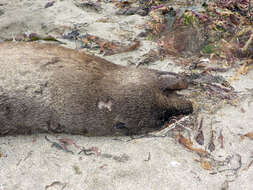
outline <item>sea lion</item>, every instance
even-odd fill
[[[82,52],[51,44],[46,44],[19,42],[2,42],[0,45],[0,135],[29,134],[37,132],[42,132],[65,133],[93,136],[131,135],[144,133],[160,128],[172,115],[181,114],[187,114],[192,112],[192,106],[191,102],[175,94],[173,91],[187,88],[187,82],[178,75],[174,73],[157,71],[141,68],[134,68],[117,65],[96,56],[86,54]]]

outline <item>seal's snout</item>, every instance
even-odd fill
[[[176,113],[179,114],[186,114],[184,115],[191,114],[193,111],[193,106],[191,101],[187,100],[182,98],[182,99],[177,100],[179,101],[178,104],[180,104],[176,106]]]
[[[184,115],[190,114],[194,111],[193,110],[192,102],[183,98],[180,98],[175,96],[173,97],[169,97],[167,101],[166,108],[166,117],[170,117],[175,115],[179,115],[183,114]]]
[[[162,111],[163,110],[161,118],[162,121],[167,121],[172,117],[170,116],[183,115],[191,114],[193,111],[193,106],[191,101],[185,99],[184,97],[180,96],[174,92],[171,92],[171,93],[164,95],[166,94],[160,94],[157,96],[158,102],[161,107]]]

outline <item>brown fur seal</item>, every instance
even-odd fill
[[[120,66],[107,61],[101,58],[66,48],[48,44],[4,42],[0,44],[0,135],[24,134],[28,134],[36,132],[54,132],[87,135],[88,136],[117,135],[125,135],[138,134],[148,132],[158,128],[171,116],[177,114],[187,114],[192,112],[192,105],[190,101],[185,100],[172,92],[175,90],[187,88],[187,83],[180,77],[177,74],[146,69],[139,69]]]

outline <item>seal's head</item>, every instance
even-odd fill
[[[165,122],[169,120],[173,116],[183,114],[190,114],[193,110],[192,103],[188,100],[184,99],[184,97],[177,94],[176,91],[187,88],[188,84],[182,77],[174,73],[145,69],[139,69],[123,68],[110,72],[108,76],[104,78],[103,85],[103,89],[110,98],[103,102],[100,102],[99,106],[105,108],[107,107],[108,111],[115,112],[113,119],[114,123],[110,131],[114,134],[125,134],[123,135],[142,134],[156,130],[162,127]],[[107,77],[112,82],[107,82]],[[110,83],[110,87],[106,85]]]

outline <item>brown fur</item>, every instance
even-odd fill
[[[173,93],[173,90],[178,89],[187,88],[187,83],[180,77],[173,73],[162,72],[154,70],[130,68],[113,64],[101,58],[66,48],[48,44],[3,42],[0,46],[0,135],[17,134],[28,134],[36,132],[56,132],[87,135],[90,136],[113,135],[123,135],[138,134],[150,131],[158,128],[172,115],[192,112],[192,103],[187,101]]]

